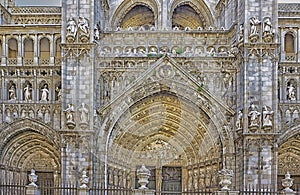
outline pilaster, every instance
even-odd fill
[[[82,1],[78,0],[68,0],[62,2],[62,11],[64,20],[62,26],[62,52],[63,58],[62,67],[62,106],[63,110],[62,117],[61,132],[62,140],[64,140],[64,148],[62,149],[63,163],[63,181],[76,182],[79,173],[85,170],[89,171],[92,163],[91,158],[93,126],[93,111],[94,107],[93,103],[94,77],[94,54],[93,50],[94,46],[93,42],[94,8],[94,0],[88,0]],[[84,194],[84,189],[80,193]]]
[[[237,157],[239,162],[243,162],[243,169],[239,169],[238,174],[243,184],[239,184],[240,188],[261,189],[276,189],[276,163],[276,158],[277,146],[275,145],[278,135],[278,124],[277,114],[278,110],[277,89],[278,59],[277,55],[278,43],[278,37],[277,1],[267,0],[247,0],[239,3],[239,22],[238,45],[241,55],[240,57],[241,69],[239,76],[241,83],[239,91],[242,92],[239,98],[237,107],[236,130],[238,137],[235,142],[243,149],[238,151],[244,157]]]

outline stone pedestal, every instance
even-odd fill
[[[283,191],[280,193],[283,195],[295,195],[297,193],[295,191],[291,192],[287,192]]]
[[[238,195],[239,193],[239,191],[217,191],[217,195]]]
[[[36,186],[28,185],[26,187],[26,195],[40,195],[40,193],[37,187]]]
[[[155,190],[145,189],[135,189],[134,191],[134,195],[154,195],[155,194]]]
[[[89,194],[89,190],[87,189],[83,189],[81,188],[77,191],[79,192],[78,195],[88,195]]]

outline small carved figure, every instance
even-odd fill
[[[271,111],[270,108],[269,110],[267,106],[264,106],[263,109],[263,127],[271,127],[272,125],[272,116],[274,112],[275,111]]]
[[[77,25],[73,17],[72,17],[68,20],[67,25],[67,29],[66,27],[67,35],[68,36],[72,36],[74,39],[77,33]]]
[[[42,91],[41,96],[41,101],[48,101],[48,93],[49,95],[48,85],[46,84],[44,84],[43,88],[40,90]]]
[[[296,90],[292,83],[287,87],[288,95],[287,96],[288,100],[292,100],[292,101],[296,100]]]
[[[11,123],[13,120],[11,113],[12,112],[8,109],[6,110],[5,121],[7,123]]]
[[[156,48],[155,47],[151,47],[149,53],[149,54],[153,54],[154,55],[158,54]]]
[[[51,122],[50,114],[50,111],[48,110],[45,111],[44,121],[47,125],[48,124]]]
[[[16,89],[14,84],[12,84],[9,89],[8,91],[9,93],[9,100],[16,100]]]
[[[261,20],[260,22],[256,16],[252,17],[250,19],[250,36],[253,35],[258,34],[258,30],[257,27],[259,23],[260,25]]]
[[[57,86],[55,90],[57,93],[57,100],[60,101],[62,100],[62,89],[58,87]]]
[[[242,23],[239,27],[239,41],[242,41],[244,36],[244,28]]]
[[[216,52],[215,53],[215,49],[216,48],[212,47],[207,51],[207,54],[210,56],[214,56]]]
[[[249,119],[250,124],[249,122],[249,127],[258,126],[259,126],[259,117],[261,114],[262,113],[258,112],[256,106],[252,103],[249,110],[249,114],[248,114],[250,121]]]
[[[22,110],[21,111],[21,115],[20,116],[21,118],[25,118],[26,116],[26,110],[24,109]]]
[[[87,185],[89,181],[89,177],[87,176],[87,172],[84,170],[82,173],[82,175],[80,179],[80,183],[81,183],[80,187],[81,189],[85,189],[89,187]]]
[[[94,38],[95,40],[99,40],[100,38],[100,33],[99,26],[97,25],[95,25],[94,30]]]
[[[29,117],[31,118],[35,118],[34,113],[34,111],[30,109],[29,112]]]
[[[81,108],[78,109],[80,113],[80,117],[81,123],[88,123],[88,109],[86,108],[84,103],[82,103]]]
[[[42,121],[44,117],[42,111],[40,110],[38,110],[37,115],[38,120],[41,120]]]
[[[25,101],[29,101],[32,100],[32,94],[31,96],[32,88],[31,89],[30,85],[26,85],[26,87],[24,87],[24,99]]]

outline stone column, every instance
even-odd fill
[[[38,45],[39,40],[37,34],[35,34],[34,45],[34,60],[33,64],[36,65],[38,65],[39,61],[38,59],[40,58],[38,57],[39,43]]]
[[[23,59],[22,56],[22,47],[23,49],[22,44],[23,44],[22,37],[23,36],[19,35],[17,41],[18,48],[17,59],[17,64],[18,66],[22,66],[23,61],[21,60]]]
[[[295,45],[295,53],[299,55],[296,56],[296,62],[299,62],[300,60],[300,51],[299,53],[300,47],[300,29],[298,29],[297,34],[296,40],[299,40],[294,42],[296,42]]]
[[[50,43],[50,59],[49,63],[50,65],[54,65],[54,55],[55,57],[54,50],[55,44],[54,40],[54,36],[52,33]]]
[[[7,53],[7,49],[6,36],[5,35],[1,36],[3,37],[2,44],[2,51],[1,62],[1,66],[6,66],[6,62],[7,58],[6,59]]]

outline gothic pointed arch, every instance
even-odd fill
[[[293,175],[293,179],[295,179],[295,183],[299,183],[300,181],[300,142],[299,125],[283,130],[284,133],[279,137],[278,146],[278,177],[280,182],[284,177],[284,176],[287,172]]]
[[[155,26],[157,25],[158,11],[159,2],[155,0],[145,1],[146,0],[141,0],[133,2],[129,0],[124,0],[118,7],[114,12],[110,22],[112,29],[114,29],[118,27],[125,28],[132,27],[151,26]]]
[[[54,130],[50,128],[39,122],[32,120],[28,119],[24,119],[15,122],[11,124],[4,127],[0,134],[1,141],[3,140],[0,144],[0,164],[4,164],[10,167],[18,168],[25,171],[25,176],[29,170],[33,168],[39,171],[56,171],[60,170],[60,144],[60,139],[58,133]]]
[[[214,26],[214,22],[213,15],[211,11],[204,0],[194,1],[174,0],[170,2],[169,9],[169,19],[172,23],[172,27],[176,26],[183,29],[187,27],[191,28],[192,29],[196,29],[199,27],[203,28],[207,28],[211,26]]]
[[[98,134],[98,143],[105,143],[105,162],[107,166],[121,167],[134,170],[136,166],[143,164],[154,167],[167,165],[180,166],[186,166],[191,165],[191,170],[197,165],[209,160],[214,163],[208,168],[212,170],[211,177],[214,177],[215,171],[221,169],[222,159],[222,148],[227,147],[228,151],[233,152],[233,136],[231,130],[223,126],[228,123],[226,115],[232,115],[235,113],[211,93],[204,89],[179,66],[174,60],[166,56],[159,59],[145,74],[138,78],[133,86],[116,98],[109,105],[97,111],[102,115],[104,122]],[[212,182],[211,186],[217,187],[216,182]]]

